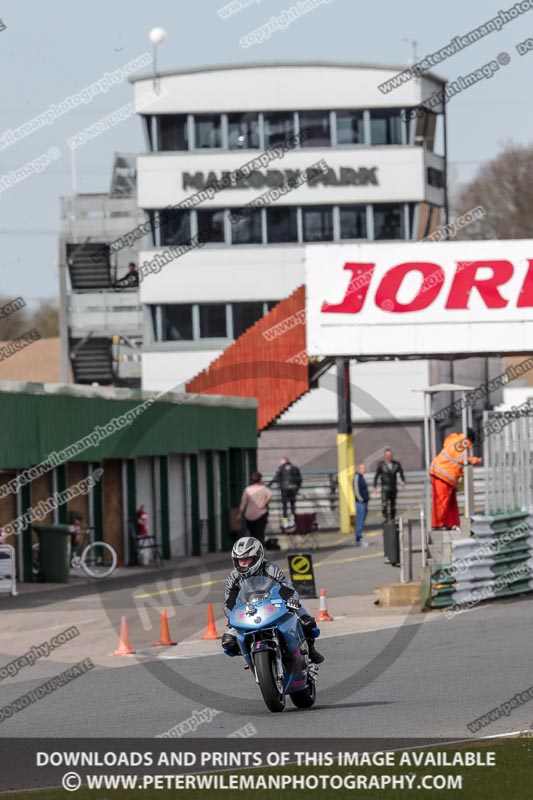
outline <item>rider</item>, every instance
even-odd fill
[[[315,648],[313,629],[316,625],[316,621],[301,604],[297,593],[284,574],[274,563],[265,559],[263,546],[258,540],[252,537],[242,537],[234,545],[232,551],[232,559],[234,567],[226,580],[224,598],[224,612],[229,621],[230,613],[234,606],[242,583],[246,579],[253,576],[266,576],[280,584],[280,594],[286,602],[287,607],[295,611],[299,617],[308,645],[310,660],[316,664],[322,663],[325,659]],[[230,656],[241,655],[236,636],[236,630],[227,623],[229,631],[223,634],[221,643],[224,650]]]

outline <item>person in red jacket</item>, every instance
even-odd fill
[[[475,432],[468,427],[466,436],[462,433],[452,433],[446,438],[442,449],[432,462],[430,468],[432,492],[432,529],[448,529],[460,526],[460,519],[456,493],[459,479],[463,476],[464,456],[464,449],[470,450],[476,440]],[[482,459],[468,454],[468,464],[480,464]]]

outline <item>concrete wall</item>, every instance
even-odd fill
[[[337,470],[336,426],[314,425],[312,426],[280,426],[263,432],[260,437],[258,452],[258,469],[263,472],[273,472],[277,467],[282,456],[286,456],[303,470]],[[364,461],[369,470],[373,471],[377,463],[382,457],[384,447],[389,446],[393,449],[394,457],[400,461],[405,469],[418,470],[423,468],[423,422],[416,422],[361,424],[354,424],[354,456],[356,464]]]
[[[238,111],[277,110],[381,107],[386,108],[417,105],[430,94],[442,88],[442,84],[427,74],[419,80],[410,80],[386,95],[377,86],[405,68],[401,66],[379,66],[368,64],[315,64],[302,64],[257,65],[245,68],[234,67],[176,71],[161,78],[161,86],[166,90],[154,101],[150,100],[150,113],[181,113]],[[151,76],[135,81],[135,102],[138,103],[146,95],[153,92],[153,81]]]

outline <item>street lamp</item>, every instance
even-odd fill
[[[149,34],[149,38],[153,45],[153,87],[155,92],[159,93],[159,83],[156,78],[157,68],[157,45],[161,43],[166,37],[166,32],[164,28],[160,27],[154,27]]]

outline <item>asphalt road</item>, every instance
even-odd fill
[[[77,661],[90,657],[97,667],[0,723],[0,737],[21,736],[153,737],[162,734],[206,707],[220,711],[187,736],[226,737],[250,723],[258,736],[377,737],[389,739],[410,736],[463,738],[471,735],[466,724],[532,686],[533,640],[528,629],[533,611],[533,599],[491,602],[447,621],[441,611],[423,615],[407,609],[391,621],[386,609],[373,608],[369,595],[376,586],[398,579],[398,571],[384,565],[379,537],[370,537],[371,546],[363,551],[343,544],[316,554],[318,585],[327,587],[330,607],[339,620],[322,626],[326,636],[318,646],[327,658],[319,673],[316,706],[309,711],[295,710],[289,700],[284,714],[271,714],[263,704],[258,688],[240,658],[230,659],[218,651],[219,644],[207,643],[204,656],[193,657],[204,644],[197,641],[205,623],[207,602],[216,603],[218,616],[226,567],[219,556],[198,571],[198,559],[154,579],[154,574],[111,581],[88,590],[70,587],[54,592],[42,592],[0,600],[0,668],[29,649],[74,624],[79,628],[79,637],[11,677],[0,680],[2,708]],[[155,659],[149,650],[137,657],[113,657],[121,614],[127,615],[132,643],[141,650],[157,638],[158,612],[164,606],[168,609],[172,635],[193,642],[187,657],[175,658],[171,647]],[[532,727],[533,703],[526,703],[480,730],[480,736]],[[392,627],[379,629],[386,618]]]

